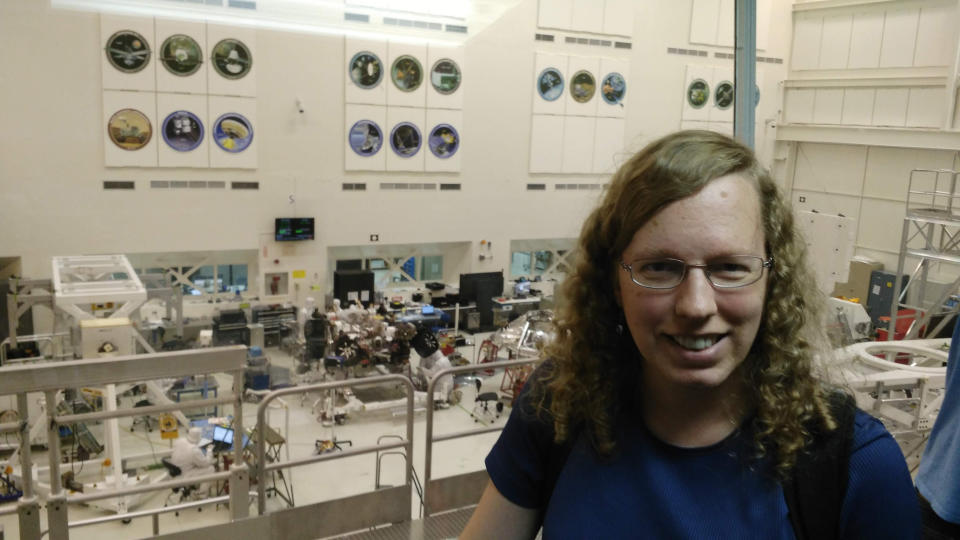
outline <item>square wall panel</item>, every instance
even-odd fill
[[[919,16],[919,8],[909,8],[907,9],[891,9],[886,12],[884,27],[882,37],[879,67],[911,67],[913,63]]]
[[[797,13],[794,18],[794,31],[790,69],[796,71],[817,69],[819,65],[821,37],[823,26],[823,17],[808,13]]]
[[[103,89],[155,91],[156,83],[155,65],[158,60],[157,52],[159,45],[155,43],[154,20],[150,18],[138,18],[107,15],[100,15],[100,48],[99,55],[101,59],[102,85]]]
[[[463,125],[463,112],[458,110],[428,109],[426,113],[424,155],[425,162],[424,169],[429,172],[460,172],[461,159],[463,150],[462,143],[464,134]]]
[[[387,107],[387,126],[385,130],[386,137],[384,147],[387,152],[386,159],[386,170],[391,171],[407,171],[420,172],[424,171],[425,153],[429,152],[426,139],[427,135],[425,124],[425,112],[424,108],[404,107]]]
[[[210,64],[210,52],[207,48],[206,25],[202,23],[156,19],[155,42],[157,46],[154,68],[156,75],[156,88],[158,92],[174,92],[196,94],[207,94],[207,70]]]
[[[909,90],[905,88],[877,88],[873,116],[873,125],[878,126],[905,126],[906,114]]]
[[[878,37],[883,35],[884,17],[884,12],[868,11],[854,13],[851,35],[849,58],[847,67],[851,69],[862,68],[876,68],[879,64],[881,41]]]
[[[588,57],[573,56],[569,57],[568,72],[564,91],[566,104],[565,115],[573,115],[594,117],[597,111],[598,103],[601,99],[599,95],[600,59],[595,57]]]
[[[101,128],[104,138],[104,164],[108,167],[157,167],[157,143],[160,138],[156,109],[156,94],[143,92],[108,91],[103,91],[103,119]]]
[[[345,108],[345,130],[346,138],[344,142],[345,154],[344,169],[348,171],[364,170],[369,171],[381,171],[386,170],[386,154],[391,151],[387,139],[389,132],[386,122],[386,107],[381,105],[369,105],[347,104]]]
[[[347,37],[345,41],[344,69],[346,73],[345,79],[345,103],[380,105],[386,105],[387,87],[391,85],[386,40],[368,40],[354,39]]]
[[[538,0],[538,27],[542,28],[571,29],[573,5],[573,0]]]
[[[855,196],[861,196],[864,181],[867,147],[863,146],[812,143],[804,143],[799,146],[794,179],[794,188],[808,190]]]
[[[532,87],[533,105],[532,110],[534,114],[555,114],[560,115],[564,114],[568,81],[571,74],[568,67],[569,59],[568,55],[563,55],[540,53],[535,53],[535,60]]]
[[[559,116],[533,114],[532,121],[530,152],[530,173],[558,173],[563,172],[562,157],[565,121],[567,117]]]
[[[256,97],[257,89],[257,68],[258,62],[256,46],[256,29],[208,24],[206,29],[207,37],[206,53],[209,64],[207,72],[209,94],[231,96]]]
[[[735,4],[734,0],[720,0],[720,16],[717,22],[717,39],[716,44],[723,47],[734,47],[735,19]]]
[[[862,89],[854,88],[848,88],[844,90],[843,109],[841,116],[841,123],[845,125],[854,125],[867,126],[872,125],[872,120],[875,95],[875,89],[871,88]]]
[[[430,84],[429,73],[431,66],[427,65],[427,47],[423,45],[393,42],[388,42],[388,60],[385,65],[387,76],[384,81],[387,85],[387,106],[418,107],[424,107],[426,103],[427,88]]]
[[[927,5],[920,8],[916,45],[913,63],[914,66],[949,66],[953,61],[954,53],[957,40],[957,28],[956,21],[958,6],[954,3],[939,5]]]
[[[217,96],[209,96],[208,101],[209,118],[207,123],[208,129],[210,164],[211,168],[229,168],[256,169],[258,165],[257,110],[256,100],[252,98]]]
[[[625,109],[630,89],[635,92],[639,89],[639,85],[631,87],[630,70],[629,60],[623,59],[601,58],[599,73],[598,90],[597,117],[625,118]]]
[[[593,169],[593,161],[594,139],[596,118],[591,117],[567,116],[564,127],[562,154],[562,173],[591,173]]]
[[[634,32],[634,22],[635,16],[633,2],[630,0],[606,0],[604,7],[603,33],[608,34],[626,36],[633,36]]]
[[[821,88],[816,89],[813,120],[814,124],[841,124],[844,96],[844,89],[840,88]]]
[[[917,160],[918,151],[914,149],[887,147],[871,147],[869,151],[866,166],[866,174],[863,192],[865,197],[901,201],[906,201],[907,188],[911,170],[917,167],[930,167],[930,164],[920,165]]]
[[[899,253],[902,234],[903,220],[905,216],[905,206],[903,202],[872,199],[862,199],[857,242],[858,247],[877,250]]]
[[[732,67],[721,66],[713,67],[713,72],[710,82],[711,92],[709,102],[706,107],[708,110],[708,121],[713,122],[733,122],[734,97],[733,92],[733,88],[734,72]]]
[[[713,75],[713,67],[698,65],[687,65],[684,86],[680,90],[683,94],[681,121],[708,121],[714,89],[712,85]]]
[[[689,42],[693,44],[706,44],[711,45],[717,43],[717,37],[718,23],[720,16],[720,0],[693,0],[691,14]]]
[[[596,174],[613,174],[621,163],[629,157],[624,150],[624,140],[625,120],[621,118],[597,118],[595,125],[592,172]]]
[[[158,163],[160,167],[186,167],[207,168],[209,164],[209,156],[208,145],[210,144],[209,129],[206,123],[208,117],[207,110],[208,96],[183,94],[157,93],[158,142]]]
[[[813,115],[816,89],[804,88],[787,88],[784,93],[785,108],[784,119],[787,124],[807,124],[813,122]]]
[[[908,104],[906,122],[906,127],[941,128],[945,123],[945,89],[937,87],[938,88],[909,88]]]
[[[849,57],[853,18],[852,14],[839,14],[841,15],[825,16],[823,22],[819,61],[819,69],[846,69]]]
[[[573,0],[572,6],[571,25],[572,30],[581,32],[602,33],[604,24],[604,8],[595,0]]]
[[[464,52],[462,47],[448,47],[428,45],[426,71],[426,102],[428,108],[462,109],[464,89],[464,76],[469,80],[469,74],[464,74]]]

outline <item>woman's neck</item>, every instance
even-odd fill
[[[642,377],[642,414],[646,427],[660,440],[674,446],[692,448],[708,446],[724,440],[741,424],[747,412],[741,389],[743,383],[736,372],[723,385],[713,388],[691,387],[676,385],[653,384]]]

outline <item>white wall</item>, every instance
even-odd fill
[[[470,253],[444,266],[454,272],[508,269],[510,240],[518,238],[569,238],[577,236],[583,219],[600,191],[554,191],[554,182],[604,182],[600,175],[532,175],[528,173],[531,102],[529,85],[536,51],[537,0],[525,0],[465,44],[463,123],[470,136],[462,143],[462,172],[433,174],[344,172],[344,38],[260,30],[256,31],[258,169],[249,170],[105,168],[103,162],[100,19],[98,14],[55,10],[36,0],[6,0],[0,4],[0,46],[9,52],[0,79],[0,256],[21,256],[26,277],[49,277],[51,255],[230,250],[258,250],[262,272],[307,270],[303,291],[313,285],[327,287],[327,246],[368,246],[370,234],[378,234],[381,244],[470,242]],[[685,29],[690,27],[692,0],[635,1],[626,132],[627,152],[680,127],[685,67],[694,58],[666,53],[667,47],[689,47]],[[785,77],[785,65],[765,64],[757,68],[765,74],[758,117],[758,146],[763,150],[773,135],[763,131],[764,119],[774,119],[779,109],[777,83]],[[280,245],[272,240],[275,216],[316,216],[317,241]],[[149,189],[149,180],[259,181],[259,191]],[[791,25],[789,7],[774,3],[766,55],[787,58]],[[379,191],[379,182],[426,182],[461,182],[462,191]],[[732,66],[732,60],[714,58],[712,51],[732,52],[732,48],[697,46],[712,53],[695,61],[714,66]],[[103,191],[103,180],[134,180],[134,191]],[[478,261],[481,239],[493,243],[493,257]],[[367,191],[343,192],[342,182],[367,182]],[[596,49],[570,44],[569,54],[604,54]],[[526,191],[527,182],[547,183],[547,191]],[[299,96],[306,112],[298,114],[294,102]]]

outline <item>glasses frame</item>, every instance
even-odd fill
[[[682,260],[668,257],[649,259],[640,259],[630,264],[620,261],[621,268],[627,271],[632,282],[638,286],[650,289],[661,290],[666,290],[673,289],[680,285],[685,279],[690,268],[698,268],[702,269],[707,280],[715,289],[733,289],[745,287],[754,284],[762,278],[764,268],[772,268],[774,262],[774,258],[770,257],[766,259],[758,256],[748,255],[736,255],[732,257],[747,257],[761,261],[760,271],[752,281],[734,285],[722,285],[715,283],[711,277],[711,273],[708,269],[711,263],[701,264],[690,264]],[[679,279],[676,284],[661,287],[648,285],[638,282],[634,275],[632,265],[642,261],[672,261],[681,263],[683,266],[683,270]]]

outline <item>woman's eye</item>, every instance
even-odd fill
[[[721,262],[713,265],[712,272],[718,274],[731,275],[746,274],[750,273],[750,269],[744,264],[733,262]]]
[[[641,269],[642,273],[672,273],[677,271],[678,264],[670,261],[653,261],[642,264]]]

